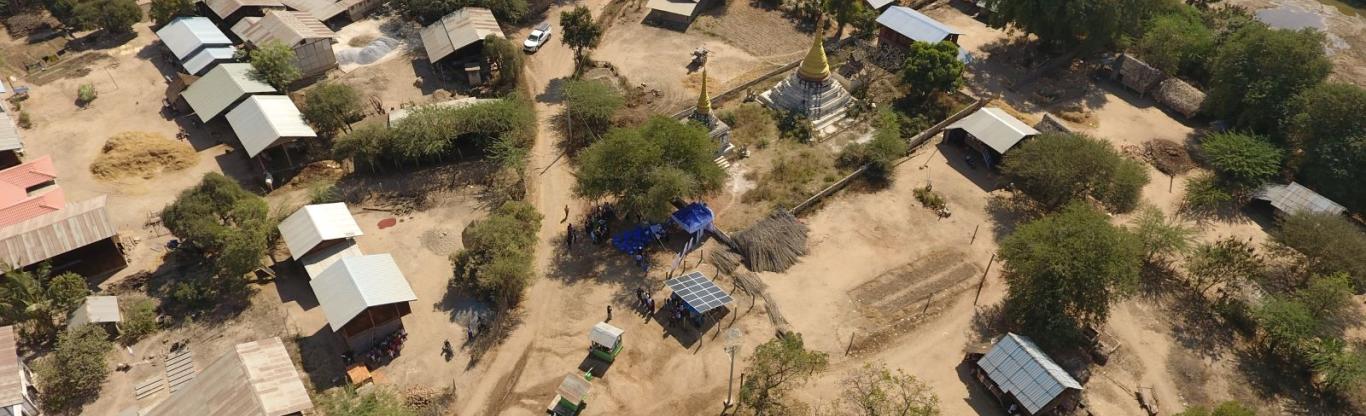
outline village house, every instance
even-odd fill
[[[217,66],[207,74],[193,83],[181,93],[181,97],[201,122],[207,123],[235,108],[249,97],[258,94],[271,94],[277,92],[275,88],[250,76],[251,65],[244,63],[230,63]]]
[[[69,316],[67,322],[67,330],[74,330],[86,325],[101,325],[109,335],[118,334],[119,330],[118,325],[122,320],[117,296],[87,296],[83,302]]]
[[[955,144],[964,145],[978,153],[987,166],[996,166],[1008,151],[1024,141],[1040,134],[1040,132],[998,108],[992,107],[984,107],[945,128],[944,137],[946,142]]]
[[[278,0],[203,0],[200,4],[201,13],[209,16],[219,23],[219,27],[225,29],[233,27],[246,17],[259,17],[264,16],[265,12],[271,10],[286,10],[285,5]]]
[[[1007,414],[1030,415],[1051,414],[1054,410],[1070,408],[1075,405],[1083,388],[1081,384],[1050,358],[1031,340],[1024,336],[1008,333],[996,342],[987,353],[979,358],[974,355],[969,356],[975,378],[985,386],[991,394],[997,398],[1007,410]]]
[[[428,58],[433,65],[453,65],[472,60],[482,54],[482,42],[489,34],[501,38],[506,38],[493,14],[489,9],[478,7],[466,7],[449,14],[421,30],[420,36]]]
[[[308,13],[316,19],[332,27],[340,27],[349,22],[359,21],[377,9],[383,4],[383,0],[282,0],[283,4],[291,9]]]
[[[22,159],[23,151],[23,145],[18,128],[13,119],[0,107],[0,169],[5,169],[20,164]]]
[[[178,63],[186,73],[197,76],[203,75],[219,64],[232,61],[237,51],[230,39],[206,17],[179,17],[157,30],[156,35],[175,57]]]
[[[2,326],[0,330],[0,409],[4,410],[4,416],[40,416],[39,403],[36,399],[39,394],[34,384],[34,377],[28,366],[23,363],[18,354],[16,333],[13,326]]]
[[[269,10],[261,17],[245,17],[231,31],[253,48],[259,48],[271,42],[279,42],[291,48],[295,54],[295,65],[300,71],[303,77],[314,77],[338,66],[332,47],[337,35],[322,22],[307,12],[274,10]]]
[[[645,6],[650,10],[645,20],[658,26],[680,30],[685,30],[699,13],[713,6],[716,2],[709,0],[649,0]]]
[[[168,398],[145,413],[148,416],[298,416],[314,408],[310,396],[281,339],[277,337],[235,345],[233,350],[216,359]]]
[[[935,43],[948,42],[957,45],[962,31],[944,24],[926,15],[908,7],[898,6],[891,6],[880,14],[876,21],[879,27],[878,38],[878,47],[899,50],[906,50],[915,42]],[[967,61],[968,57],[966,50],[960,47],[958,56],[961,61]]]
[[[300,111],[288,96],[278,95],[252,95],[228,113],[226,118],[249,158],[254,158],[266,151],[301,139],[316,138],[317,134],[304,120]]]
[[[70,271],[89,277],[105,276],[126,266],[116,229],[107,215],[104,195],[74,203],[68,203],[64,191],[56,183],[57,173],[50,157],[43,157],[0,171],[0,263],[16,269],[28,269],[44,262],[50,264],[54,273]]]

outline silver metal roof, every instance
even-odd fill
[[[611,325],[605,322],[600,322],[595,324],[590,333],[590,341],[596,344],[608,347],[614,347],[624,332],[624,330]]]
[[[1000,109],[993,107],[984,107],[947,127],[947,129],[963,129],[977,139],[998,152],[1003,154],[1024,139],[1039,134],[1037,130],[1029,126]]]
[[[363,234],[345,203],[331,203],[329,204],[316,204],[304,206],[281,222],[278,228],[293,258],[297,260],[308,253],[323,242],[332,240],[357,237]]]
[[[114,323],[121,322],[121,315],[118,301],[116,296],[87,296],[83,304],[71,313],[67,325],[68,329],[74,329],[89,323]]]
[[[183,67],[187,73],[197,76],[202,75],[213,67],[214,63],[230,61],[235,57],[237,50],[234,46],[215,46],[205,48],[183,63]]]
[[[265,150],[296,138],[307,138],[318,137],[313,129],[305,122],[301,113],[289,97],[280,95],[253,95],[230,111],[226,117],[230,125],[250,157],[254,157]]]
[[[872,10],[877,10],[882,8],[888,5],[893,3],[893,0],[865,0]]]
[[[1078,382],[1040,350],[1038,346],[1026,337],[1011,333],[1007,333],[976,363],[1001,390],[1014,396],[1019,403],[1031,414],[1037,413],[1067,389],[1084,389]]]
[[[921,42],[937,43],[943,41],[951,35],[962,34],[962,31],[948,26],[911,8],[900,6],[893,6],[884,11],[875,21],[880,25],[886,27],[910,39]]]
[[[0,151],[7,150],[18,150],[23,148],[22,141],[16,124],[9,114],[0,109]]]
[[[246,63],[223,63],[214,68],[183,91],[181,95],[202,122],[207,122],[225,112],[244,95],[276,92],[275,88],[250,76],[252,69],[251,65]]]
[[[245,41],[255,45],[263,45],[271,41],[278,41],[291,47],[297,46],[308,40],[324,38],[329,40],[338,36],[329,28],[319,20],[307,12],[275,10],[265,12],[264,17],[257,19],[245,18],[231,29],[232,31]]]
[[[299,372],[295,367],[283,341],[278,337],[235,345],[234,349],[216,359],[206,368],[167,399],[146,412],[147,416],[182,416],[186,415],[207,416],[273,416],[296,415],[313,408],[313,404]]]
[[[1274,184],[1265,185],[1255,194],[1254,198],[1270,202],[1272,206],[1283,212],[1293,214],[1305,211],[1316,213],[1341,214],[1346,211],[1345,207],[1295,182],[1286,185]]]
[[[343,258],[350,257],[363,256],[363,253],[354,239],[348,239],[339,243],[330,245],[321,249],[315,249],[308,253],[297,259],[304,267],[310,279],[320,276],[325,270],[338,261]]]
[[[334,331],[338,331],[367,308],[372,307],[416,300],[416,296],[408,282],[390,254],[379,254],[342,258],[313,279],[310,283],[317,299]]]
[[[647,8],[658,11],[681,16],[692,17],[696,12],[699,5],[699,0],[649,0],[647,4]]]
[[[419,33],[430,62],[437,62],[464,47],[483,40],[487,35],[493,35],[501,38],[505,36],[493,14],[489,9],[477,7],[466,7],[445,16],[439,21],[423,28]]]
[[[231,40],[206,17],[181,17],[174,20],[155,32],[157,35],[178,59],[184,60],[203,46],[227,46],[232,44]]]

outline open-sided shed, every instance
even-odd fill
[[[275,88],[250,76],[252,65],[245,63],[228,63],[219,65],[197,80],[182,92],[181,96],[193,111],[201,122],[208,122],[236,107],[250,96],[255,94],[276,93]]]
[[[88,296],[82,304],[70,314],[67,324],[67,329],[72,330],[88,324],[106,325],[116,327],[122,320],[117,296]]]
[[[343,257],[311,280],[310,284],[331,328],[345,339],[352,350],[363,350],[382,337],[402,328],[401,317],[411,313],[409,302],[416,300],[416,295],[391,255],[386,254]]]
[[[1032,415],[1047,413],[1058,407],[1064,401],[1076,399],[1083,388],[1080,383],[1052,360],[1031,339],[1008,332],[983,356],[975,362],[977,378],[1008,407],[1018,406],[1017,414]]]
[[[289,97],[280,95],[255,95],[249,97],[225,116],[249,157],[255,157],[265,150],[291,142],[298,139],[318,137],[316,132],[305,122],[301,113]]]
[[[489,35],[506,38],[492,12],[488,9],[479,7],[465,7],[443,17],[442,19],[423,28],[419,33],[429,60],[435,64],[457,55],[468,47],[481,48],[482,40]]]
[[[956,143],[963,143],[979,152],[990,167],[996,165],[1008,151],[1023,141],[1041,134],[1037,130],[998,108],[992,107],[984,107],[945,128],[945,140]]]
[[[362,231],[354,219],[345,203],[331,203],[306,205],[283,220],[278,228],[293,258],[297,260],[309,254],[335,244],[363,235]]]
[[[1333,214],[1341,214],[1347,211],[1345,207],[1295,182],[1286,185],[1276,184],[1268,184],[1264,186],[1254,195],[1254,199],[1266,201],[1273,207],[1282,213],[1293,214],[1303,212]]]

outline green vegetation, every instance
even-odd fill
[[[560,18],[561,30],[561,42],[574,50],[574,54],[576,73],[578,68],[583,68],[586,62],[584,50],[595,48],[602,38],[604,30],[593,18],[589,9],[583,6],[576,6],[573,10],[561,12]]]
[[[1252,192],[1266,182],[1279,172],[1284,152],[1260,136],[1233,132],[1211,134],[1202,140],[1200,146],[1209,162],[1216,172],[1221,183],[1239,193]]]
[[[853,22],[861,16],[865,15],[864,2],[860,0],[822,0],[821,4],[821,8],[824,13],[829,15],[834,19],[837,24],[834,40],[838,41],[843,34],[845,26]]]
[[[70,272],[53,276],[49,264],[40,264],[34,271],[14,270],[6,271],[0,281],[0,316],[6,325],[19,325],[20,334],[26,342],[36,345],[47,345],[56,338],[61,324],[67,317],[90,293],[84,278]]]
[[[1080,340],[1083,326],[1101,324],[1107,319],[1111,304],[1132,293],[1137,281],[1141,257],[1141,248],[1136,238],[1122,229],[1110,224],[1107,215],[1081,202],[1074,202],[1059,212],[1022,225],[1002,241],[999,253],[1008,290],[1005,302],[1006,317],[1011,325],[1038,341],[1056,346],[1069,345]]]
[[[1137,207],[1143,186],[1149,181],[1147,169],[1138,162],[1123,157],[1109,142],[1079,134],[1046,133],[1023,144],[1005,156],[1001,169],[1005,177],[1019,189],[1049,210],[1056,210],[1073,201],[1089,197],[1098,200],[1113,212],[1127,212]]]
[[[964,65],[958,58],[958,46],[949,42],[930,43],[914,42],[907,53],[906,61],[901,73],[902,82],[909,86],[908,96],[920,103],[936,94],[954,91],[961,85]]]
[[[520,23],[526,16],[529,10],[526,0],[396,0],[392,6],[402,14],[424,25],[430,24],[437,21],[446,15],[466,7],[487,7],[501,24],[510,25]]]
[[[472,147],[506,167],[516,167],[523,163],[521,150],[530,147],[534,136],[535,116],[528,104],[517,99],[504,99],[478,103],[462,108],[439,107],[425,107],[414,110],[391,129],[377,124],[363,126],[336,140],[333,147],[334,155],[340,159],[350,159],[357,166],[377,170],[408,165],[419,165],[446,161]]]
[[[32,129],[33,125],[30,114],[26,111],[20,110],[18,118],[16,122],[19,127],[25,129]]]
[[[331,134],[341,131],[351,132],[350,124],[359,120],[364,110],[359,92],[349,85],[340,83],[324,82],[306,92],[302,116],[321,134]]]
[[[1346,273],[1355,284],[1358,291],[1366,291],[1366,234],[1359,227],[1340,215],[1307,213],[1299,213],[1285,217],[1277,230],[1271,234],[1276,243],[1292,249],[1303,255],[1308,271],[1321,274]]]
[[[767,172],[757,173],[754,179],[756,186],[743,195],[742,200],[746,202],[767,201],[775,207],[790,208],[802,202],[820,189],[838,180],[840,175],[829,152],[809,146],[785,142],[779,146],[771,167]]]
[[[1324,276],[1314,276],[1306,287],[1290,293],[1270,297],[1253,313],[1263,333],[1261,341],[1267,350],[1287,361],[1304,364],[1318,339],[1330,339],[1341,337],[1341,327],[1333,321],[1343,316],[1350,304],[1351,294],[1350,283],[1344,274]],[[1308,364],[1302,368],[1312,368]]]
[[[270,85],[279,90],[285,92],[289,91],[287,87],[302,76],[300,69],[295,65],[296,57],[295,53],[290,46],[278,41],[270,41],[248,52],[247,57],[252,67],[251,76],[255,79]]]
[[[143,13],[135,0],[82,0],[73,8],[79,27],[101,29],[112,34],[121,34],[132,33],[132,26],[143,18]]]
[[[1173,0],[987,0],[984,8],[995,11],[990,14],[990,23],[997,27],[1012,26],[1028,33],[1035,34],[1046,47],[1084,47],[1090,49],[1104,48],[1127,43],[1130,37],[1139,33],[1147,21],[1153,16],[1176,8],[1181,4]]]
[[[1169,74],[1180,75],[1197,79],[1203,79],[1207,76],[1206,57],[1213,53],[1215,44],[1215,35],[1204,23],[1198,13],[1175,13],[1156,17],[1136,44],[1137,51],[1145,62]]]
[[[89,83],[79,85],[77,93],[77,101],[79,105],[86,106],[95,100],[98,96],[97,92],[94,85]]]
[[[875,183],[885,185],[890,183],[893,178],[895,160],[905,157],[909,149],[909,145],[901,136],[898,114],[887,108],[884,108],[879,112],[873,139],[866,144],[854,143],[849,144],[841,152],[838,159],[840,165],[851,170],[866,165],[869,169],[865,172],[866,178]]]
[[[474,222],[465,228],[462,236],[467,248],[452,256],[454,267],[453,285],[471,289],[505,306],[513,306],[521,299],[522,293],[533,277],[532,258],[542,217],[531,204],[519,201],[511,201],[503,204],[487,218]]]
[[[727,174],[713,161],[717,145],[701,127],[656,115],[639,128],[629,129],[613,129],[604,137],[581,152],[575,194],[591,200],[614,198],[625,214],[636,214],[647,219],[664,219],[673,209],[669,201],[700,196],[719,189]]]
[[[1227,401],[1219,404],[1211,410],[1202,406],[1193,406],[1182,411],[1174,416],[1257,416],[1256,410],[1249,406],[1235,401]]]
[[[732,128],[731,135],[731,142],[738,146],[754,146],[761,149],[767,147],[770,141],[779,138],[779,131],[772,111],[757,103],[744,103],[731,110],[722,112],[719,117]]]
[[[772,414],[788,414],[790,408],[797,404],[786,395],[795,387],[806,382],[812,376],[825,370],[829,364],[827,353],[805,349],[803,340],[800,333],[791,333],[757,346],[749,360],[750,364],[747,375],[740,387],[739,399],[742,409],[755,415]]]
[[[502,93],[509,91],[517,86],[522,78],[523,69],[523,53],[519,47],[507,39],[488,34],[483,41],[483,52],[496,70],[495,75],[490,84],[495,91]]]
[[[175,18],[185,16],[196,16],[195,3],[191,0],[152,0],[150,4],[149,16],[156,25],[165,25]]]
[[[1325,80],[1331,69],[1331,62],[1326,58],[1323,46],[1324,35],[1311,30],[1299,31],[1274,30],[1260,24],[1250,24],[1241,28],[1219,47],[1210,64],[1211,78],[1206,105],[1213,115],[1230,120],[1238,127],[1257,132],[1273,132],[1286,115],[1293,97]]]
[[[562,96],[564,101],[563,121],[566,125],[565,146],[572,152],[588,146],[607,133],[612,127],[616,112],[624,106],[625,100],[617,90],[601,81],[595,80],[569,80],[564,83]]]
[[[922,206],[934,210],[940,210],[946,208],[946,202],[940,194],[932,190],[932,187],[928,186],[915,188],[913,191],[914,197],[920,202]]]
[[[102,386],[110,371],[107,361],[107,354],[113,347],[104,328],[97,325],[87,325],[75,330],[63,332],[58,339],[56,347],[51,354],[41,360],[34,366],[39,390],[43,397],[42,405],[47,412],[54,414],[63,414],[97,398]]]
[[[119,327],[119,340],[125,345],[132,345],[146,336],[155,332],[158,327],[156,308],[155,302],[148,298],[138,298],[126,303],[122,313],[124,318]]]
[[[936,416],[940,414],[939,401],[930,386],[914,377],[899,370],[892,372],[880,363],[878,365],[866,364],[861,368],[854,371],[843,380],[844,391],[837,402],[837,408],[845,415],[889,416]]]
[[[363,394],[347,388],[339,388],[329,392],[318,399],[318,407],[325,416],[418,416],[418,413],[405,404],[401,398],[390,389],[373,389]]]
[[[1294,115],[1286,124],[1293,154],[1303,154],[1304,159],[1299,166],[1302,181],[1320,193],[1356,212],[1366,212],[1366,192],[1360,192],[1360,184],[1366,183],[1366,116],[1366,90],[1356,85],[1339,83],[1325,83],[1306,90],[1293,100],[1290,106]]]
[[[162,223],[184,244],[202,250],[202,258],[212,263],[218,277],[214,284],[199,288],[201,293],[232,293],[245,287],[243,276],[259,267],[266,252],[268,236],[274,231],[275,223],[268,218],[268,208],[264,199],[243,189],[238,183],[218,173],[207,173],[198,185],[183,192],[161,212]]]
[[[1225,298],[1239,286],[1256,281],[1266,272],[1265,264],[1253,245],[1246,241],[1228,237],[1212,243],[1205,243],[1198,245],[1187,259],[1186,264],[1188,283],[1192,288],[1203,295],[1213,288],[1220,286],[1224,287],[1220,297]]]
[[[1161,209],[1151,205],[1147,205],[1140,209],[1134,217],[1133,222],[1133,232],[1139,241],[1145,264],[1153,264],[1166,261],[1171,258],[1186,252],[1192,245],[1196,235],[1196,230],[1168,219]]]
[[[1199,174],[1187,180],[1185,193],[1181,203],[1181,212],[1186,215],[1192,215],[1198,217],[1210,215],[1218,212],[1225,211],[1231,207],[1234,197],[1220,186],[1218,178],[1212,174]]]

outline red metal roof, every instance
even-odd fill
[[[19,223],[29,219],[60,210],[65,206],[65,201],[64,193],[60,187],[53,186],[51,190],[42,194],[30,197],[0,209],[0,227]]]
[[[30,197],[27,190],[33,186],[55,180],[57,176],[56,169],[49,155],[15,166],[0,171],[0,208],[5,208],[28,201]]]

